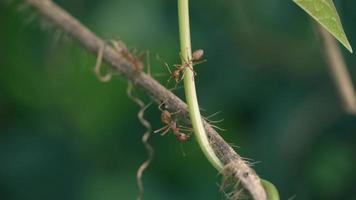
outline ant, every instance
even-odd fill
[[[111,43],[114,49],[130,62],[134,65],[136,71],[140,72],[143,71],[144,67],[141,61],[145,55],[145,53],[141,53],[138,55],[134,55],[137,53],[131,53],[123,42],[114,40],[112,40]]]
[[[165,126],[159,129],[154,131],[154,133],[157,133],[162,131],[161,135],[163,136],[169,132],[171,129],[173,134],[179,142],[184,142],[188,140],[189,139],[189,135],[186,134],[181,132],[182,129],[177,126],[177,122],[173,120],[172,115],[173,115],[179,112],[180,111],[178,111],[174,113],[170,113],[168,110],[162,109],[162,107],[164,104],[164,102],[162,102],[158,107],[161,112],[161,122],[166,125]]]
[[[196,75],[196,73],[193,69],[193,66],[206,62],[206,60],[201,60],[204,54],[204,50],[202,49],[197,49],[199,50],[195,50],[192,54],[192,56],[191,60],[188,61],[184,59],[181,53],[180,54],[181,60],[185,63],[181,64],[176,64],[172,65],[177,69],[172,72],[169,67],[167,63],[165,63],[166,66],[168,70],[171,75],[171,78],[175,79],[176,85],[182,81],[184,77],[183,71],[184,71],[186,67],[193,71],[194,75]],[[182,72],[182,76],[181,74]]]

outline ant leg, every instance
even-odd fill
[[[181,65],[183,68],[183,70],[186,66],[187,67],[193,71],[194,75],[196,75],[196,73],[193,68],[194,65],[197,65],[191,60],[185,60],[182,55],[180,52],[180,56],[181,60],[185,63]],[[200,62],[204,62],[207,60],[202,60],[204,61],[198,61],[198,64],[202,63]]]
[[[164,64],[168,72],[171,74],[171,71],[167,63],[162,60],[159,55],[160,54],[155,54],[155,56],[156,60],[160,62],[162,64]],[[156,73],[152,76],[157,77],[162,77],[168,75],[164,72],[159,72],[161,73]]]
[[[189,65],[191,64],[189,64],[185,67],[187,67],[194,73],[195,77],[197,74],[194,70],[193,68],[194,64]]]
[[[163,136],[169,132],[170,128],[167,124],[167,126],[168,126],[166,130],[161,133],[161,136]]]
[[[174,64],[173,66],[177,68],[178,69],[180,69],[181,65],[179,64]]]
[[[163,131],[163,133],[162,134],[167,131],[167,128],[169,131],[169,126],[167,125],[163,127],[154,131],[154,133],[157,133]]]
[[[181,131],[192,132],[193,132],[193,129],[189,127],[187,127],[180,125],[179,128]]]
[[[195,75],[197,74],[194,70],[192,66],[194,66],[193,63],[191,63],[185,62],[184,64],[180,65],[176,64],[172,66],[174,66],[180,71],[182,72],[187,66],[191,71],[192,69],[192,71],[194,74]]]
[[[185,73],[183,72],[181,77],[179,81],[177,82],[179,83],[184,79]]]
[[[166,87],[170,86],[169,85],[169,83],[172,78],[172,76],[169,76],[169,77],[166,83]]]
[[[120,53],[126,50],[127,50],[127,48],[125,44],[124,44],[119,40],[110,40],[110,42],[112,46],[117,53]]]
[[[203,60],[194,62],[191,64],[193,65],[189,67],[193,72],[195,76],[196,75],[198,74],[194,71],[192,66],[198,65],[199,64],[203,63],[207,61],[206,59]]]
[[[164,63],[166,67],[170,74],[172,74],[172,71],[171,71],[169,66],[166,62]]]
[[[193,62],[193,66],[198,65],[202,63],[207,62],[207,60],[205,58],[204,60],[200,60],[200,61]]]
[[[163,64],[165,64],[167,71],[168,69],[169,75],[170,73],[169,79],[168,79],[166,84],[168,85],[168,84],[172,78],[172,72],[168,64],[166,62]]]
[[[164,110],[162,107],[165,103],[165,101],[162,101],[160,105],[158,107],[161,112],[165,111]]]

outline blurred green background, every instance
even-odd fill
[[[296,199],[340,199],[355,200],[356,170],[356,118],[344,113],[338,95],[320,51],[320,45],[309,17],[290,0],[251,1],[237,0],[218,1],[212,0],[191,0],[191,27],[193,48],[204,48],[208,62],[197,66],[197,84],[200,103],[207,115],[221,110],[214,120],[226,119],[218,125],[228,130],[221,135],[229,142],[238,146],[238,153],[257,162],[254,167],[260,176],[273,182],[278,188],[283,200],[296,195]],[[96,57],[81,49],[77,44],[54,27],[38,18],[31,10],[19,11],[19,4],[0,2],[0,200],[45,199],[106,200],[135,199],[138,192],[135,181],[136,169],[147,156],[140,139],[144,130],[136,118],[138,108],[126,95],[127,82],[117,75],[110,83],[99,83],[93,72]],[[154,75],[166,71],[161,61],[154,58],[158,53],[162,60],[172,64],[178,63],[179,41],[178,36],[176,2],[164,0],[105,0],[101,1],[79,0],[62,0],[56,2],[104,39],[120,38],[132,49],[151,51],[151,67]],[[194,139],[180,145],[171,134],[164,137],[155,134],[150,138],[156,153],[152,164],[143,176],[146,200],[223,199],[218,189],[220,178],[203,156]],[[335,1],[351,44],[356,45],[356,1]],[[151,106],[146,114],[154,129],[162,127],[157,106]],[[342,49],[352,77],[356,81],[356,57]],[[166,85],[167,75],[157,77]],[[134,91],[148,102],[149,100],[139,91]]]

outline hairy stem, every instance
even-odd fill
[[[184,87],[187,105],[191,122],[199,145],[204,154],[209,161],[219,172],[223,169],[223,165],[214,152],[211,146],[208,138],[205,131],[200,112],[196,91],[194,77],[194,72],[189,68],[193,68],[192,63],[190,62],[192,58],[191,51],[190,26],[189,23],[189,5],[188,0],[178,0],[178,12],[179,26],[180,44],[182,60],[182,65],[191,65],[190,67],[186,67],[184,71]]]

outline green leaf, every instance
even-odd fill
[[[313,18],[318,22],[327,30],[338,40],[352,53],[352,48],[347,38],[342,26],[341,22],[334,4],[332,0],[292,0],[304,10]]]

